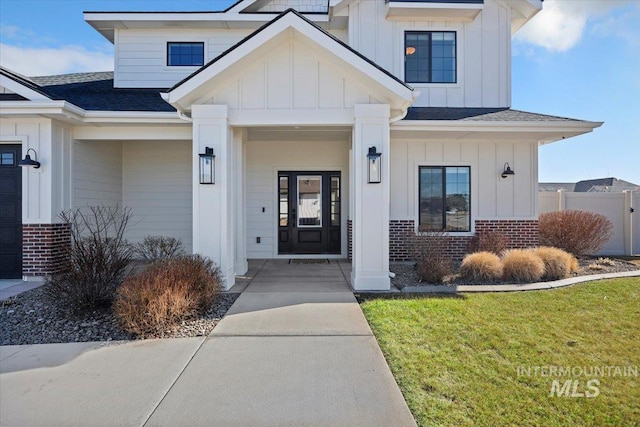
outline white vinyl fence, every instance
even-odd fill
[[[604,215],[613,223],[614,233],[606,246],[596,254],[609,255],[629,255],[640,254],[640,192],[626,191],[622,193],[588,193],[566,192],[561,190],[557,192],[539,192],[539,199],[540,214],[549,212],[565,210],[579,210],[592,212]]]

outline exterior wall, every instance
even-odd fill
[[[14,92],[7,88],[1,85],[0,86],[0,94],[13,94]]]
[[[457,31],[458,76],[456,84],[411,84],[421,94],[413,106],[462,107],[509,107],[511,103],[511,69],[510,60],[511,52],[510,9],[503,4],[493,0],[485,0],[483,9],[472,22],[446,22],[423,20],[386,20],[386,1],[363,1],[353,2],[349,7],[349,44],[355,49],[404,81],[404,31],[434,30]]]
[[[306,170],[333,171],[341,171],[342,191],[342,213],[348,212],[349,189],[348,184],[348,153],[349,145],[347,141],[339,142],[298,141],[292,142],[266,142],[248,141],[246,145],[246,214],[247,228],[246,232],[247,258],[271,258],[277,255],[277,217],[278,213],[276,181],[278,171],[302,171]],[[342,217],[343,247],[343,254],[346,255],[346,239],[347,219],[344,213]],[[261,244],[256,243],[256,237],[261,237]],[[261,212],[264,206],[266,212]]]
[[[209,62],[253,32],[249,29],[194,29],[165,28],[161,29],[116,29],[114,42],[115,48],[114,83],[116,87],[124,87],[169,88],[201,67],[177,66],[167,66],[167,42],[172,41],[204,42],[205,57],[203,63]],[[336,37],[344,41],[347,37],[347,32],[343,30],[331,31]]]
[[[107,141],[97,141],[95,142],[75,142],[73,153],[74,159],[73,164],[74,168],[73,179],[73,202],[74,208],[80,208],[88,206],[123,206],[122,181],[122,165],[123,151],[121,142]]]
[[[167,66],[167,41],[178,41],[205,42],[205,64],[216,57],[251,33],[251,30],[229,29],[225,30],[185,29],[175,28],[169,29],[117,29],[115,35],[115,87],[136,87],[169,88],[201,67]]]
[[[598,254],[607,255],[631,255],[640,253],[640,203],[640,193],[635,192],[613,193],[580,193],[559,191],[561,192],[539,192],[540,204],[540,212],[545,213],[566,210],[579,210],[592,212],[603,215],[611,221],[614,227],[614,232],[610,240]]]
[[[29,224],[23,226],[23,276],[27,277],[38,276],[44,276],[62,271],[67,263],[68,250],[71,242],[70,233],[70,226],[67,224]]]
[[[472,232],[474,220],[537,219],[537,145],[532,142],[471,142],[406,140],[394,139],[391,144],[391,161],[390,172],[391,186],[390,219],[395,220],[417,220],[418,212],[418,166],[470,166],[471,178],[471,200]],[[516,175],[504,179],[500,177],[505,162],[509,162]]]
[[[187,253],[192,250],[192,192],[191,141],[130,141],[122,143],[122,197],[124,206],[131,208],[133,216],[126,238],[133,243],[139,241],[148,235],[159,235],[175,237],[181,240]]]
[[[539,246],[538,220],[477,220],[475,224],[476,235],[488,232],[499,232],[503,234],[509,239],[511,248],[523,248]],[[411,241],[415,235],[415,225],[413,220],[391,220],[390,225],[390,261],[412,261],[410,249]],[[445,253],[456,261],[460,261],[467,252],[472,236],[457,236],[453,233],[449,238],[449,245]]]

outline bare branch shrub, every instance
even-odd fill
[[[503,233],[496,231],[489,231],[485,232],[479,232],[474,236],[472,238],[468,246],[468,253],[481,252],[490,252],[499,255],[509,248],[510,244],[509,238]]]
[[[453,273],[453,263],[451,258],[447,253],[450,241],[449,235],[445,232],[426,232],[417,236],[412,234],[408,236],[409,248],[412,257],[416,262],[416,271],[418,278],[421,282],[432,283],[442,283],[445,276]]]
[[[177,238],[164,236],[146,236],[143,241],[137,243],[132,246],[133,255],[135,258],[154,262],[156,261],[174,258],[185,254],[185,252],[181,241]]]
[[[524,249],[512,249],[504,252],[502,259],[503,269],[503,279],[507,281],[529,283],[541,280],[545,272],[545,264],[532,250]]]
[[[563,211],[540,214],[539,225],[540,240],[542,245],[560,248],[576,256],[591,254],[603,248],[613,234],[613,224],[605,216],[591,212],[572,210]]]
[[[87,208],[63,212],[60,216],[63,221],[70,224],[71,234],[71,244],[68,255],[68,265],[65,270],[48,278],[43,291],[53,301],[71,311],[88,310],[109,305],[115,296],[115,290],[123,281],[131,256],[130,248],[124,237],[131,215],[130,209],[105,206],[91,206]]]
[[[463,278],[477,282],[492,282],[501,279],[503,271],[501,260],[495,253],[485,251],[483,252],[477,252],[466,255],[463,260],[460,267],[460,273]]]
[[[575,257],[567,252],[558,248],[550,247],[541,247],[533,249],[535,254],[541,258],[545,266],[544,280],[556,280],[568,277],[571,272],[577,270],[577,261]]]
[[[155,263],[138,275],[127,278],[118,291],[113,310],[123,329],[140,336],[162,336],[163,331],[167,330],[180,321],[195,317],[208,309],[222,290],[220,273],[213,261],[200,255],[190,255],[166,260],[161,263]]]

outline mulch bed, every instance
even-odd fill
[[[593,257],[581,257],[578,259],[580,267],[577,273],[571,275],[571,277],[583,276],[597,274],[621,272],[640,270],[640,266],[630,261],[615,258]],[[390,263],[390,270],[397,276],[391,279],[392,284],[399,289],[409,286],[426,285],[428,283],[420,283],[415,271],[414,263]],[[455,274],[445,277],[444,282],[436,285],[449,286],[479,284],[501,284],[496,282],[486,283],[471,283],[463,280],[458,274]]]

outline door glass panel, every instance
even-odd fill
[[[14,153],[12,152],[4,152],[0,153],[0,165],[7,166],[13,166],[14,164]]]
[[[281,176],[279,179],[279,225],[284,227],[288,226],[288,210],[289,212],[288,204],[289,190],[288,192],[289,178],[285,176]]]
[[[331,194],[330,198],[331,206],[331,226],[335,227],[340,226],[340,177],[336,176],[331,176]]]
[[[298,197],[298,227],[318,227],[322,225],[322,220],[321,216],[322,208],[322,177],[317,175],[301,175],[297,177]]]

